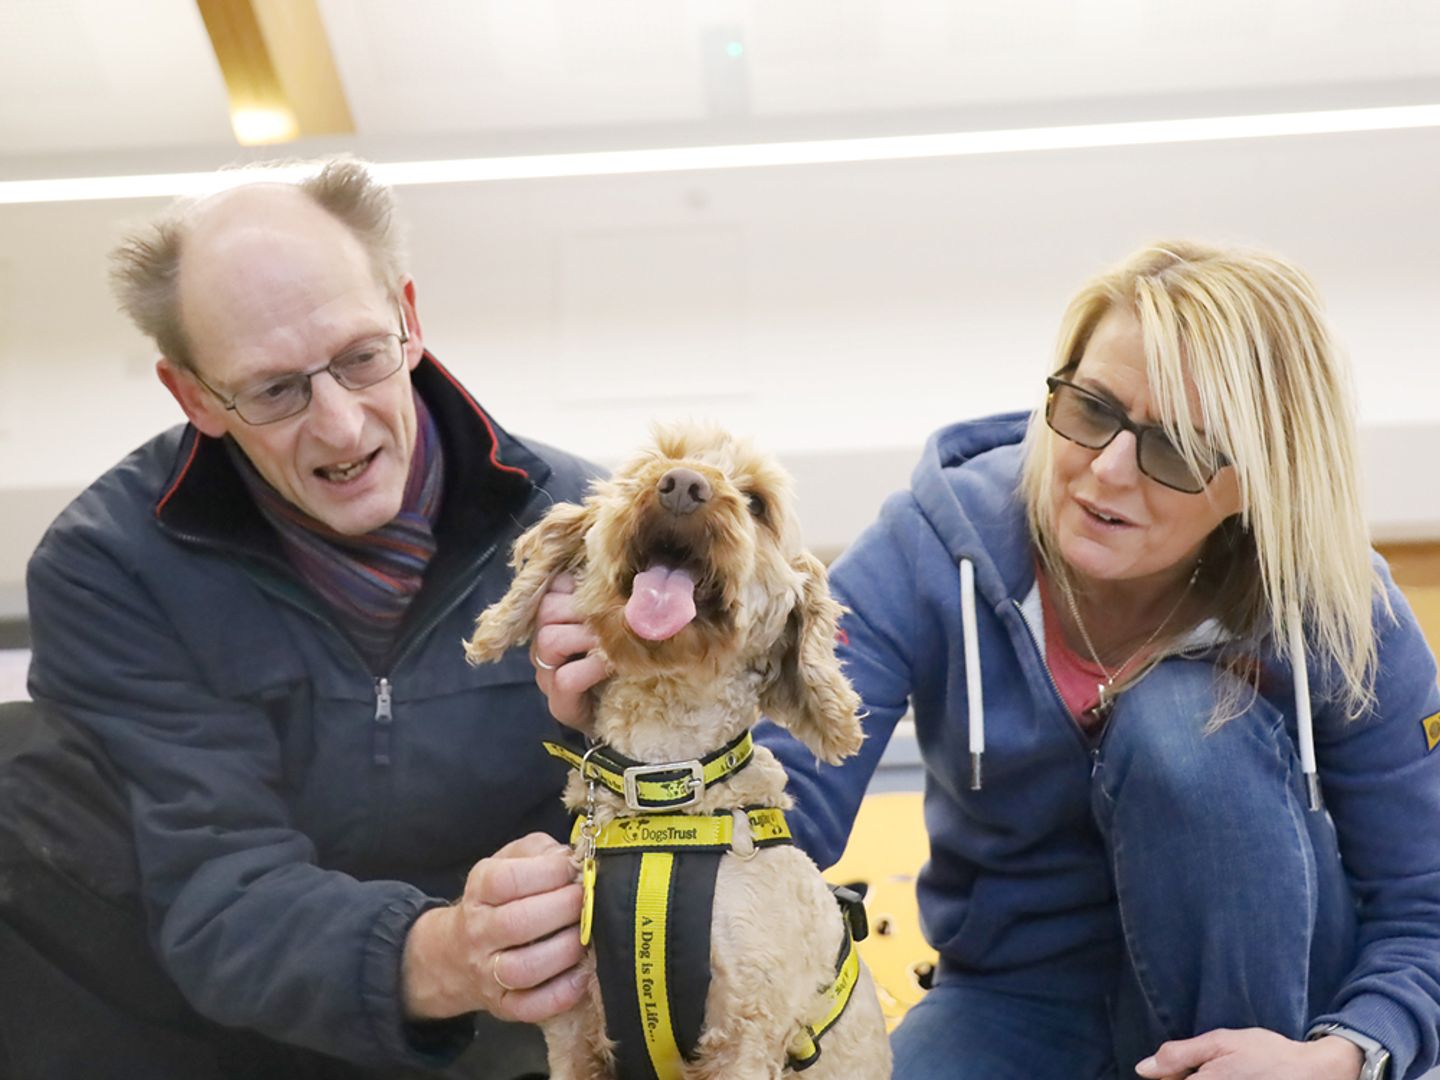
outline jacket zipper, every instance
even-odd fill
[[[351,656],[360,670],[371,677],[374,690],[375,705],[372,724],[371,749],[372,762],[377,766],[384,767],[391,765],[391,753],[393,722],[392,699],[392,685],[387,675],[377,675],[371,672],[365,659],[351,641],[324,612],[300,601],[261,579],[255,579],[263,591],[280,602],[311,618],[334,637]]]
[[[392,764],[392,734],[393,730],[392,685],[390,678],[382,675],[375,678],[375,709],[372,742],[372,761],[376,766],[387,767]],[[414,650],[416,643],[423,640],[452,612],[460,605],[469,591],[453,590],[453,599],[437,610],[433,616],[406,637],[402,651],[392,658],[390,665],[392,673]],[[466,577],[471,578],[492,559],[499,542],[490,545],[468,569]]]
[[[350,640],[324,612],[299,601],[260,577],[251,576],[263,592],[284,604],[314,619],[335,636],[354,659],[358,667],[373,679],[375,704],[372,726],[372,761],[377,767],[388,767],[392,762],[393,722],[393,684],[388,676],[370,672],[369,666]],[[449,602],[438,609],[422,626],[414,628],[405,638],[402,650],[392,658],[389,666],[392,673],[414,650],[418,642],[424,640],[435,627],[457,608],[468,594],[468,590],[455,589]],[[195,546],[228,553],[232,550],[225,544],[167,527],[170,534]],[[497,541],[492,543],[457,578],[470,581],[493,557],[498,545]],[[253,553],[237,549],[235,553],[247,558],[255,558]]]
[[[382,676],[375,680],[375,695],[374,734],[372,742],[372,755],[374,764],[381,766],[391,765],[392,700],[390,679]]]

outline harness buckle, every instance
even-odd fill
[[[698,759],[685,761],[626,767],[623,773],[624,795],[627,807],[633,810],[655,809],[655,805],[642,803],[639,792],[639,781],[650,776],[689,770],[690,776],[674,783],[682,783],[689,787],[690,795],[681,802],[665,802],[664,809],[678,809],[694,805],[699,801],[705,790],[704,767]]]

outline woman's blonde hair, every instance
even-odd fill
[[[1236,472],[1243,510],[1214,531],[1203,552],[1202,579],[1208,610],[1230,633],[1224,667],[1255,682],[1255,648],[1262,642],[1293,663],[1286,627],[1299,615],[1311,659],[1339,673],[1338,695],[1348,715],[1358,715],[1372,704],[1376,661],[1374,603],[1388,607],[1373,567],[1359,492],[1354,416],[1347,363],[1331,336],[1317,292],[1308,277],[1285,260],[1263,252],[1180,241],[1149,246],[1087,284],[1069,304],[1062,321],[1054,371],[1077,365],[1099,320],[1114,307],[1133,312],[1142,330],[1152,407],[1167,433],[1198,474],[1208,449],[1222,453]],[[1022,490],[1034,538],[1047,567],[1064,576],[1054,544],[1050,488],[1056,439],[1041,409],[1033,416],[1027,434]]]

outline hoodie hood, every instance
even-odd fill
[[[1033,580],[1031,544],[1023,503],[1016,493],[1025,436],[1031,413],[1018,412],[949,425],[932,435],[913,474],[911,492],[923,515],[945,544],[954,562],[966,559],[974,563],[977,590],[994,605],[1011,596],[1023,595]]]

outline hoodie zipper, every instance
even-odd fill
[[[1036,640],[1028,622],[1025,618],[1020,602],[1012,598],[1010,603],[1023,631],[1023,635],[1040,667],[1045,673],[1052,695],[1052,700],[1062,717],[1066,727],[1076,738],[1088,759],[1092,777],[1098,768],[1100,752],[1110,724],[1104,724],[1099,739],[1091,739],[1067,707],[1047,661]]]
[[[1046,674],[1056,702],[1064,716],[1068,727],[1077,735],[1090,759],[1090,771],[1092,777],[1097,773],[1103,750],[1113,725],[1108,720],[1102,724],[1098,737],[1091,738],[1071,713],[1063,698],[1045,657],[1041,652],[1028,623],[1025,619],[1020,603],[1012,599],[1011,603],[1025,630],[1025,635]],[[1155,659],[1160,660],[1182,654],[1183,650],[1172,649],[1161,654]]]

